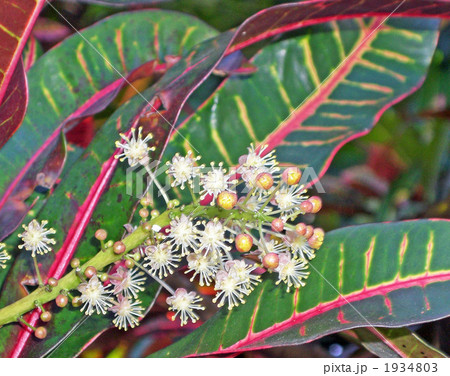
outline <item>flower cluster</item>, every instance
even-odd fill
[[[79,281],[76,297],[63,288],[55,303],[60,307],[67,305],[70,297],[73,306],[79,307],[86,315],[114,313],[113,324],[123,330],[137,326],[145,312],[138,294],[143,293],[149,275],[170,293],[166,302],[174,320],[179,317],[182,325],[199,320],[198,312],[205,309],[201,304],[203,299],[194,291],[190,292],[183,288],[173,289],[165,279],[183,266],[191,281],[201,286],[211,286],[216,293],[212,301],[219,307],[225,306],[230,310],[243,303],[261,281],[263,273],[274,274],[277,284],[285,284],[287,292],[304,286],[309,274],[308,265],[325,239],[323,230],[301,222],[298,217],[305,214],[316,214],[322,207],[321,199],[316,196],[308,197],[305,187],[301,182],[302,174],[298,167],[280,169],[274,151],[269,152],[267,146],[256,148],[252,145],[246,154],[240,157],[238,166],[227,169],[222,164],[198,165],[199,158],[188,152],[186,156],[175,155],[167,164],[172,187],[188,188],[192,196],[192,203],[180,206],[178,199],[172,200],[164,193],[167,209],[162,215],[155,209],[149,210],[153,202],[147,195],[141,199],[140,223],[125,224],[126,234],[131,237],[139,230],[141,235],[135,249],[126,249],[125,242],[108,240],[106,230],[98,229],[94,235],[101,243],[101,251],[116,255],[116,262],[105,272],[98,272],[94,266],[81,265],[79,259],[72,259],[71,265]],[[128,135],[121,134],[122,141],[115,144],[120,150],[115,156],[122,161],[127,160],[130,166],[143,165],[157,187],[161,189],[149,167],[150,133],[144,137],[140,127],[137,132],[133,128]],[[48,253],[55,241],[50,237],[56,230],[45,228],[48,222],[32,220],[19,236],[24,241],[19,247],[31,252],[32,258]],[[0,268],[4,268],[9,256],[0,243]],[[58,285],[57,279],[49,278],[45,287],[50,290]],[[35,258],[36,271],[41,287],[43,285]],[[42,310],[42,321],[46,321],[49,313]]]
[[[112,273],[108,275],[104,274],[93,274],[91,277],[85,270],[85,276],[90,276],[90,279],[81,283],[77,288],[81,295],[79,299],[82,304],[81,311],[88,315],[95,313],[100,314],[106,314],[108,310],[114,313],[113,324],[118,328],[126,331],[129,327],[133,328],[139,324],[139,318],[143,317],[142,312],[144,309],[141,305],[141,301],[137,299],[139,292],[143,292],[146,281],[145,273],[134,267],[134,262],[125,262],[126,267],[121,265]],[[101,281],[108,281],[107,285]]]
[[[171,220],[167,228],[157,233],[144,250],[145,257],[143,263],[149,274],[160,279],[165,278],[174,273],[180,265],[187,264],[186,273],[191,276],[190,281],[197,281],[200,286],[213,286],[216,291],[213,301],[220,307],[225,305],[230,309],[245,302],[245,297],[252,292],[261,279],[260,275],[266,271],[278,275],[277,285],[282,282],[286,284],[286,291],[303,286],[308,275],[308,262],[315,257],[315,252],[323,243],[324,234],[321,229],[296,221],[299,215],[318,212],[322,205],[319,196],[307,197],[305,188],[300,182],[302,174],[298,168],[293,167],[280,171],[274,152],[266,153],[267,147],[257,149],[251,146],[246,154],[239,158],[239,165],[227,171],[220,162],[217,166],[213,163],[206,170],[204,165],[196,165],[200,157],[193,157],[191,151],[184,157],[177,154],[167,164],[167,172],[172,179],[172,186],[189,187],[195,203],[203,199],[209,199],[209,204],[218,210],[209,210],[207,206],[194,204],[189,211],[184,207],[176,208],[179,204],[171,206]],[[198,320],[194,310],[201,309],[200,300],[194,292],[178,289],[167,300],[171,310],[180,316],[183,325],[188,319]],[[196,197],[194,180],[199,182],[200,188]]]

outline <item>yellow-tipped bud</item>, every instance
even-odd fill
[[[294,185],[299,183],[301,178],[302,174],[299,168],[295,167],[289,167],[284,170],[282,174],[282,178],[285,183],[289,185]]]
[[[230,210],[236,205],[237,201],[238,198],[236,194],[231,192],[226,191],[223,191],[218,195],[217,200],[217,205],[222,208],[226,210]]]

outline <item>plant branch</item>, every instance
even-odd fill
[[[0,327],[11,322],[17,322],[19,317],[35,308],[37,304],[44,304],[53,300],[64,290],[69,291],[75,289],[80,283],[79,277],[76,274],[75,270],[72,270],[58,281],[58,286],[50,291],[46,291],[48,286],[43,286],[38,288],[33,292],[25,297],[5,307],[0,309]],[[233,214],[245,222],[251,222],[255,221],[255,213],[251,211],[244,211],[241,209],[225,210],[214,206],[205,206],[189,205],[179,208],[172,209],[166,211],[159,216],[149,221],[150,226],[157,225],[161,227],[167,226],[170,222],[172,217],[178,216],[182,214],[190,215],[196,210],[196,216],[203,216],[207,218],[225,218]],[[92,266],[99,271],[103,270],[109,265],[121,260],[125,254],[141,245],[148,237],[150,233],[144,230],[142,224],[132,233],[122,240],[126,247],[126,252],[119,255],[115,254],[112,247],[100,251],[90,260],[81,266],[82,274],[88,266]],[[273,218],[266,216],[269,222]]]

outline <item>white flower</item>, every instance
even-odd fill
[[[192,152],[188,150],[186,157],[181,157],[178,152],[173,158],[171,162],[165,163],[170,167],[166,172],[175,179],[172,183],[172,186],[177,186],[181,185],[181,189],[184,189],[186,183],[191,183],[192,179],[199,173],[200,167],[195,166],[195,162],[200,159],[200,157],[192,158]]]
[[[137,268],[130,270],[121,266],[120,266],[115,273],[110,276],[110,280],[114,288],[113,292],[115,295],[122,294],[126,297],[132,297],[136,300],[137,295],[140,291],[144,291],[144,288],[140,285],[144,285],[146,280],[145,274],[137,269]]]
[[[172,296],[167,298],[166,302],[169,306],[169,310],[174,311],[176,315],[172,316],[172,320],[175,320],[176,316],[180,314],[181,325],[186,325],[189,319],[194,323],[199,319],[198,315],[193,310],[204,310],[205,308],[199,304],[196,303],[202,301],[202,297],[197,296],[195,292],[188,292],[183,288],[178,288]]]
[[[265,199],[263,194],[257,194],[255,195],[251,195],[247,200],[246,197],[241,197],[238,202],[239,206],[244,208],[249,211],[255,212],[259,212],[263,204],[267,198],[266,197]],[[267,206],[263,209],[265,213],[266,212],[270,211],[272,209],[268,206]],[[244,204],[245,201],[245,206]]]
[[[218,269],[218,265],[221,259],[215,254],[211,253],[206,254],[202,253],[191,253],[187,256],[188,266],[188,270],[185,272],[186,274],[192,271],[196,271],[195,272],[190,280],[192,282],[197,275],[199,275],[199,285],[202,286],[206,285],[209,286],[214,276]]]
[[[234,307],[239,305],[239,303],[245,303],[244,296],[248,292],[245,281],[242,281],[237,274],[233,271],[219,270],[216,275],[216,283],[214,289],[218,292],[213,300],[214,304],[219,300],[218,307],[223,306],[227,301],[228,305],[228,309],[230,310]]]
[[[139,163],[147,161],[148,152],[155,149],[154,147],[150,148],[147,143],[153,138],[152,134],[150,133],[142,140],[142,127],[139,127],[137,138],[135,132],[135,128],[131,128],[131,139],[127,136],[121,132],[120,136],[124,142],[116,141],[115,146],[122,149],[122,153],[115,156],[116,159],[120,159],[121,162],[127,159],[130,166],[134,166]]]
[[[88,282],[84,282],[79,285],[77,289],[82,293],[80,298],[82,303],[85,303],[81,309],[81,313],[86,309],[85,315],[92,315],[96,311],[97,314],[106,314],[106,310],[112,305],[110,296],[109,298],[110,291],[107,291],[101,282],[95,274]]]
[[[276,157],[274,154],[275,149],[263,156],[264,151],[268,148],[268,144],[263,146],[257,152],[253,144],[248,148],[248,154],[244,155],[239,158],[239,164],[238,172],[241,173],[241,171],[250,168],[257,169],[265,168],[270,173],[278,171]]]
[[[115,304],[109,310],[115,313],[115,317],[113,323],[119,330],[123,329],[127,331],[129,326],[132,328],[139,325],[139,318],[143,317],[142,312],[144,309],[140,305],[141,301],[137,300],[133,302],[127,297],[120,295],[118,297],[118,301],[113,303]]]
[[[299,210],[299,206],[302,202],[306,200],[306,197],[301,195],[306,192],[303,185],[298,186],[292,185],[293,186],[288,186],[284,183],[279,190],[275,194],[274,200],[280,210],[284,214],[281,218],[286,218]]]
[[[211,205],[213,205],[216,198],[221,192],[230,190],[231,186],[234,181],[230,180],[231,176],[225,174],[226,170],[222,168],[223,164],[219,162],[219,166],[216,168],[214,167],[214,163],[211,163],[211,167],[207,173],[201,177],[200,184],[204,189],[200,192],[202,199],[208,195],[214,196],[212,202],[211,200]]]
[[[188,248],[195,248],[198,246],[197,235],[195,231],[195,227],[190,218],[183,214],[182,213],[181,217],[173,219],[170,223],[170,232],[168,236],[169,242],[175,245],[177,249],[181,247],[181,257],[188,253]]]
[[[167,277],[168,275],[173,273],[173,268],[177,268],[180,260],[179,256],[173,253],[173,251],[168,243],[160,243],[155,246],[148,246],[146,249],[146,253],[147,255],[144,260],[148,262],[143,265],[146,267],[150,267],[150,272],[155,275],[158,271],[159,278]]]
[[[6,262],[11,258],[9,255],[6,250],[4,250],[2,249],[6,246],[4,245],[6,244],[0,243],[0,267],[1,269],[5,269],[6,267]]]
[[[280,242],[274,239],[270,240],[266,239],[258,242],[258,251],[259,249],[260,253],[258,256],[261,261],[263,260],[264,256],[268,254],[269,253],[273,253],[280,254],[280,253],[289,251],[289,248],[282,242]]]
[[[32,252],[32,257],[34,257],[38,254],[42,255],[52,250],[48,245],[51,244],[55,244],[55,240],[48,238],[48,235],[55,234],[56,232],[53,228],[47,229],[45,227],[49,221],[43,220],[40,225],[34,218],[28,225],[29,226],[22,225],[25,231],[21,234],[17,235],[22,239],[24,243],[19,245],[19,249],[25,248],[27,250]]]
[[[304,286],[305,284],[302,280],[307,278],[309,274],[306,270],[308,266],[307,263],[303,260],[292,258],[290,253],[283,253],[279,255],[279,264],[275,271],[279,273],[278,280],[275,284],[279,284],[282,281],[287,284],[287,292],[289,292],[291,287],[299,288],[300,286]]]
[[[226,239],[225,234],[226,229],[221,222],[217,221],[209,221],[205,226],[204,230],[197,230],[198,235],[199,233],[198,240],[200,245],[198,250],[195,251],[199,254],[202,250],[206,255],[210,252],[218,256],[222,255],[222,252],[227,252],[232,248],[224,243],[229,243],[233,242],[229,239]]]
[[[276,156],[274,154],[274,150],[267,154],[263,156],[262,155],[269,145],[265,145],[258,150],[260,151],[255,151],[254,145],[251,145],[248,149],[248,154],[244,155],[239,158],[239,166],[237,172],[241,174],[242,178],[247,184],[251,188],[255,187],[256,178],[259,174],[264,172],[272,174],[280,169],[277,166]]]
[[[294,256],[301,259],[310,260],[315,257],[315,250],[309,246],[308,241],[304,236],[300,235],[293,231],[288,231],[284,240],[287,245],[291,247],[291,250]]]
[[[244,260],[230,260],[225,263],[225,270],[230,274],[234,274],[241,283],[242,281],[243,293],[249,295],[253,291],[255,286],[260,282],[260,277],[256,275],[250,273],[257,268],[255,265],[251,265],[247,264]]]

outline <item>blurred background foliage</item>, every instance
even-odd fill
[[[326,193],[321,195],[324,200],[323,215],[317,217],[315,225],[328,230],[351,225],[375,222],[437,217],[450,218],[450,161],[448,157],[450,133],[449,125],[450,109],[450,24],[443,22],[441,26],[441,36],[427,77],[423,85],[418,91],[385,112],[374,129],[367,135],[345,145],[336,155],[327,173],[321,180]],[[237,26],[250,16],[263,9],[287,1],[261,0],[165,0],[149,6],[141,5],[122,7],[116,7],[67,1],[52,2],[76,29],[81,29],[108,16],[122,11],[154,7],[186,13],[196,16],[220,31],[224,31]],[[83,357],[142,357],[163,348],[199,325],[192,325],[181,328],[166,317],[165,295],[161,293],[149,317],[136,330],[126,333],[113,329],[103,334],[80,355]],[[352,341],[349,333],[328,336],[305,345],[244,353],[239,356],[252,357],[366,357],[374,355]],[[47,7],[36,24],[33,34],[45,50],[50,48],[74,32],[52,9]],[[446,319],[411,328],[431,344],[450,354],[450,320]],[[114,104],[93,119],[98,127],[113,110]],[[125,89],[115,102],[115,106],[129,97],[130,92]],[[214,293],[206,288],[198,287],[203,294]],[[142,88],[152,83],[154,78],[141,83]],[[79,137],[79,127],[75,136]],[[210,314],[215,309],[207,309]]]

